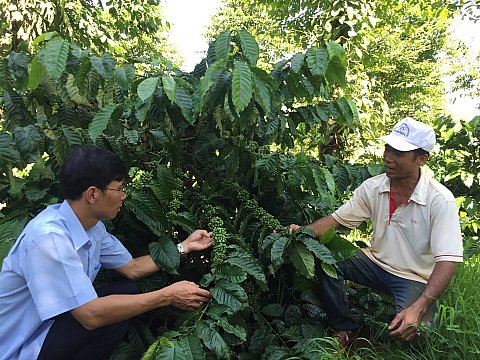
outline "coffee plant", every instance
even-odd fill
[[[317,358],[326,323],[315,289],[315,268],[320,265],[330,276],[335,276],[335,263],[351,255],[356,247],[331,230],[318,241],[307,228],[290,235],[284,228],[292,223],[305,224],[333,211],[361,181],[380,172],[380,166],[360,167],[342,164],[341,149],[332,143],[345,136],[359,123],[355,104],[344,94],[346,66],[345,51],[339,44],[332,42],[309,48],[271,66],[271,72],[258,67],[259,46],[246,30],[224,31],[210,44],[207,55],[190,74],[173,67],[139,63],[117,63],[110,54],[98,54],[68,42],[55,33],[45,33],[31,43],[28,52],[13,52],[0,60],[0,196],[0,258],[4,257],[27,221],[48,205],[62,200],[56,175],[68,151],[77,146],[96,144],[117,153],[130,170],[131,180],[123,210],[107,226],[135,256],[150,253],[162,271],[139,282],[144,291],[150,291],[182,278],[196,281],[211,292],[213,299],[200,310],[187,312],[164,308],[145,314],[134,321],[128,335],[112,358],[119,359],[246,359]],[[180,258],[175,245],[198,227],[213,232],[214,243],[211,250]],[[316,147],[321,152],[315,156],[298,151],[297,136],[310,131],[328,135]],[[97,281],[103,281],[114,275],[103,273]]]

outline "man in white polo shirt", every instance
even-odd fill
[[[344,280],[349,280],[390,294],[394,297],[397,313],[388,328],[392,336],[408,341],[420,334],[417,329],[418,323],[430,321],[435,311],[434,302],[447,287],[455,271],[455,263],[463,261],[462,239],[455,198],[449,190],[426,174],[421,168],[426,162],[436,140],[433,128],[410,118],[405,118],[396,124],[391,134],[379,138],[386,143],[384,153],[385,173],[366,180],[355,190],[350,200],[332,214],[307,225],[320,237],[329,228],[343,226],[353,229],[370,218],[374,229],[370,248],[359,250],[355,256],[337,264],[338,280],[318,273],[321,286],[321,296],[329,323],[335,330],[334,336],[344,348],[357,336],[358,326],[353,319],[345,294]],[[299,225],[291,225],[291,230],[295,231]]]

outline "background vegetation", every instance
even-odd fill
[[[87,1],[1,2],[0,122],[0,258],[4,257],[26,222],[46,206],[63,199],[55,176],[69,148],[89,144],[101,145],[119,154],[130,169],[131,181],[123,211],[107,227],[136,255],[150,253],[164,271],[141,282],[145,292],[186,277],[211,290],[213,301],[195,313],[162,308],[134,320],[127,337],[112,358],[123,359],[241,358],[246,359],[328,358],[336,344],[328,338],[329,330],[315,290],[315,265],[335,276],[335,264],[368,242],[368,225],[350,234],[329,233],[317,242],[306,229],[291,236],[282,231],[290,223],[305,224],[336,209],[363,180],[383,170],[375,151],[375,137],[404,115],[413,116],[435,125],[440,146],[428,164],[435,176],[455,193],[460,211],[467,260],[439,304],[438,328],[425,330],[426,342],[405,344],[390,340],[385,328],[394,311],[388,299],[353,286],[350,294],[358,321],[371,329],[372,345],[352,355],[340,354],[336,358],[370,356],[378,358],[473,359],[478,357],[479,324],[476,290],[478,262],[479,192],[478,152],[479,116],[465,122],[444,115],[445,106],[441,54],[448,53],[448,61],[461,56],[458,44],[448,43],[447,27],[463,3],[421,2],[326,2],[226,1],[221,13],[214,16],[209,33],[212,41],[205,57],[190,74],[176,68],[174,52],[166,42],[168,29],[159,1],[137,2],[129,1],[100,3]],[[196,228],[212,229],[215,243],[212,251],[180,260],[174,244]],[[475,63],[458,77],[458,87],[476,92]],[[96,282],[109,281],[114,275],[105,271]]]

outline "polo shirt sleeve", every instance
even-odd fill
[[[62,234],[52,232],[42,235],[33,240],[27,250],[23,264],[23,270],[28,287],[40,317],[42,321],[78,307],[98,297],[97,296],[90,279],[85,272],[82,263],[70,241]]]
[[[106,269],[114,269],[122,266],[126,264],[132,260],[132,256],[121,242],[114,236],[110,234],[106,231],[105,226],[101,224],[102,229],[99,229],[101,233],[101,243],[100,262],[102,267]]]
[[[432,203],[431,214],[431,247],[435,262],[444,261],[463,262],[463,249],[462,238],[458,214],[458,210],[454,199],[450,200],[445,200],[442,198]]]
[[[371,218],[371,208],[369,204],[367,186],[366,182],[364,182],[355,190],[351,198],[343,205],[332,214],[332,216],[337,222],[346,227],[353,229],[360,225],[364,221]]]

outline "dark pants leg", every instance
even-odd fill
[[[415,281],[400,278],[389,273],[377,265],[366,256],[363,252],[359,250],[356,255],[348,259],[337,264],[337,272],[338,278],[336,279],[330,277],[320,270],[318,275],[321,291],[321,297],[328,321],[333,328],[337,330],[355,330],[359,328],[354,320],[346,296],[344,280],[350,280],[358,284],[392,295],[394,298],[396,306],[396,311],[399,312],[413,303],[420,295],[425,288],[425,284]],[[431,310],[424,320],[427,320],[435,310],[433,306]]]
[[[128,329],[128,321],[126,321],[92,330],[87,330],[72,316],[70,312],[66,312],[57,316],[47,335],[38,358],[40,360],[72,360],[79,359],[98,360],[107,359],[126,333]],[[122,280],[103,287],[97,291],[99,297],[116,294],[136,294],[140,292],[136,283],[126,280]]]

